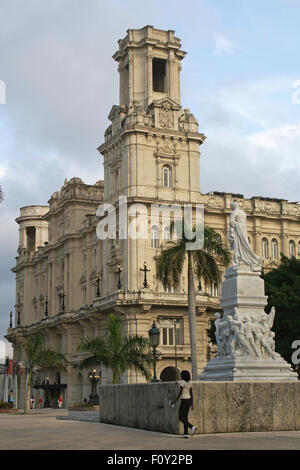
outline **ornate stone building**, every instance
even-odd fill
[[[190,369],[189,325],[187,315],[187,276],[183,278],[178,292],[166,292],[156,277],[155,262],[160,250],[170,242],[170,232],[159,216],[155,224],[146,211],[146,236],[142,239],[120,237],[120,227],[116,224],[117,238],[100,240],[96,231],[99,220],[95,213],[100,204],[115,205],[120,216],[119,197],[127,196],[128,225],[136,214],[129,209],[135,204],[142,204],[143,210],[154,204],[177,205],[204,204],[205,224],[214,228],[226,242],[231,202],[235,199],[247,214],[248,232],[252,248],[263,258],[265,270],[278,265],[280,254],[300,256],[300,205],[281,200],[258,197],[246,199],[241,195],[215,192],[204,194],[200,192],[200,146],[206,137],[199,132],[197,120],[188,109],[182,109],[180,95],[180,78],[181,62],[186,54],[181,48],[180,40],[174,36],[174,31],[164,31],[147,26],[138,30],[129,30],[113,57],[119,63],[120,85],[120,103],[112,107],[108,117],[111,122],[105,133],[105,141],[98,149],[104,158],[104,181],[99,181],[94,185],[86,185],[78,177],[65,182],[61,189],[52,195],[48,206],[30,206],[22,208],[18,218],[20,241],[14,271],[16,275],[15,325],[8,330],[7,337],[13,343],[17,334],[28,335],[43,326],[48,345],[67,355],[69,362],[67,371],[56,377],[53,371],[46,371],[42,378],[49,377],[50,383],[57,381],[67,385],[64,391],[65,404],[70,405],[80,402],[91,393],[87,370],[78,369],[80,357],[76,347],[84,336],[105,335],[108,314],[113,312],[121,317],[123,334],[142,334],[147,336],[154,319],[160,328],[158,375],[162,380],[174,379],[176,369]],[[213,353],[209,344],[206,330],[215,311],[219,309],[220,286],[203,286],[196,296],[197,314],[197,347],[199,373]],[[142,379],[132,371],[123,375],[122,382],[135,382]],[[102,384],[111,382],[111,371],[103,369],[101,373]],[[143,287],[144,274],[141,270],[146,260],[148,269],[148,288]],[[14,355],[18,361],[25,360],[16,345]],[[25,379],[20,376],[18,388],[24,394]],[[117,272],[118,266],[122,267],[122,273]]]

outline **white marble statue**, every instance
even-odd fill
[[[275,333],[270,331],[273,325],[275,313],[274,306],[268,316],[265,312],[259,316],[250,314],[240,317],[238,310],[235,306],[233,315],[228,315],[222,318],[219,312],[215,313],[216,320],[215,321],[217,346],[217,356],[240,356],[267,357],[275,359],[279,356],[275,351],[275,343],[274,339]]]
[[[230,244],[230,248],[234,251],[233,260],[233,268],[238,268],[242,264],[249,265],[252,271],[261,271],[261,258],[254,253],[249,244],[246,225],[246,215],[244,211],[240,209],[237,202],[233,202],[231,206],[233,210],[230,216],[229,223],[230,225],[228,237],[228,240]]]

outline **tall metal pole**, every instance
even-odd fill
[[[97,276],[97,280],[96,278],[97,284],[97,289],[96,296],[99,297],[100,297],[101,294],[100,289],[100,276],[98,272]]]
[[[156,352],[156,346],[153,346],[153,350],[154,362],[153,366],[154,368],[154,372],[152,382],[158,382],[158,380],[156,374],[156,359],[157,361]]]
[[[177,370],[177,340],[176,338],[177,334],[176,336],[177,319],[174,319],[173,324],[174,322],[174,338],[175,354],[175,367]]]
[[[192,380],[195,381],[198,379],[197,356],[196,333],[196,300],[194,284],[194,279],[192,263],[192,258],[191,251],[188,251],[188,312],[189,323],[190,337],[191,355],[192,375]]]

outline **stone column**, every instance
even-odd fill
[[[153,88],[152,69],[152,48],[148,47],[147,53],[146,70],[146,78],[145,82],[147,85],[147,104],[149,105],[152,101]]]
[[[65,297],[65,301],[66,311],[69,311],[69,300],[68,281],[69,263],[69,255],[67,254],[65,254],[64,259],[64,285]]]
[[[57,310],[57,301],[56,282],[56,264],[55,259],[53,259],[52,264],[52,272],[51,276],[52,280],[51,293],[51,315],[55,315],[58,313]]]
[[[87,254],[86,252],[87,260],[86,277],[87,297],[87,303],[90,304],[93,298],[91,287],[91,282],[90,277],[92,270],[92,249],[90,237],[91,238],[90,234],[89,233],[87,236]]]
[[[69,265],[69,270],[68,289],[68,311],[70,311],[74,308],[73,297],[73,293],[74,285],[73,278],[74,274],[73,271],[74,267],[73,262],[74,255],[70,252],[68,257]]]

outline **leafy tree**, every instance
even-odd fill
[[[150,343],[148,339],[140,335],[130,335],[122,338],[121,327],[121,319],[110,313],[108,321],[108,335],[106,338],[100,337],[90,338],[86,338],[82,340],[77,349],[82,352],[90,353],[90,356],[82,360],[80,364],[81,368],[91,367],[95,365],[102,366],[112,369],[113,375],[113,383],[116,384],[120,382],[120,375],[129,369],[133,369],[142,374],[147,380],[151,379],[150,367],[153,361]]]
[[[182,238],[172,246],[162,251],[157,261],[157,275],[165,288],[172,288],[176,289],[179,285],[184,266],[184,262],[187,256],[188,286],[188,310],[191,350],[192,370],[192,379],[197,381],[197,364],[196,341],[196,302],[194,273],[199,282],[203,281],[208,285],[218,285],[222,277],[222,272],[220,266],[228,266],[231,259],[230,251],[223,245],[220,235],[213,229],[209,227],[204,227],[204,241],[202,249],[194,250],[186,250],[186,244],[196,240],[189,240],[185,237],[184,222],[181,229]],[[176,227],[172,222],[169,230],[173,234]]]
[[[291,348],[293,341],[300,338],[300,260],[293,258],[288,258],[282,255],[280,266],[261,276],[265,282],[265,292],[268,297],[268,303],[265,309],[268,314],[274,305],[276,313],[273,328],[275,335],[276,350],[287,362],[291,363],[291,356],[293,352]]]
[[[45,350],[44,343],[44,335],[42,329],[32,335],[25,337],[18,337],[17,341],[23,350],[28,366],[28,377],[25,395],[25,405],[24,409],[25,413],[30,413],[30,399],[32,376],[33,371],[35,368],[42,369],[53,367],[60,370],[64,370],[66,368],[67,360],[64,355],[49,348]]]

